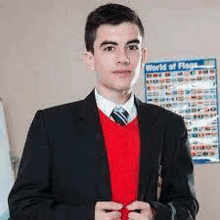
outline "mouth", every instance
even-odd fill
[[[113,73],[120,74],[129,74],[133,71],[127,70],[115,70],[117,71],[113,71]]]

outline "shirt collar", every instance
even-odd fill
[[[95,96],[98,108],[106,115],[109,117],[110,117],[112,111],[116,106],[119,107],[119,106],[124,108],[129,114],[129,115],[133,115],[134,109],[135,108],[134,103],[134,94],[132,93],[130,98],[129,99],[125,104],[121,105],[116,104],[105,98],[99,94],[96,88],[95,89]]]

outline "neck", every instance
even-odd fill
[[[114,90],[108,91],[110,90],[106,89],[101,88],[98,86],[96,87],[99,94],[105,98],[116,104],[125,104],[129,99],[131,97],[132,89],[124,90]]]

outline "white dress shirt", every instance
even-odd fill
[[[111,114],[113,110],[116,106],[119,107],[123,107],[129,114],[128,123],[132,121],[137,115],[137,111],[136,107],[134,103],[134,96],[133,92],[132,94],[128,101],[124,104],[120,105],[116,104],[105,98],[99,94],[96,88],[95,89],[95,100],[96,98],[97,107],[108,117],[112,120],[114,119],[111,116]]]

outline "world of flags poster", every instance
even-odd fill
[[[144,83],[145,99],[146,103],[155,104],[178,114],[183,117],[187,127],[189,140],[190,143],[191,155],[195,163],[204,163],[219,162],[219,138],[218,105],[217,76],[216,59],[211,58],[209,59],[192,59],[180,60],[158,61],[147,63],[144,64]]]

